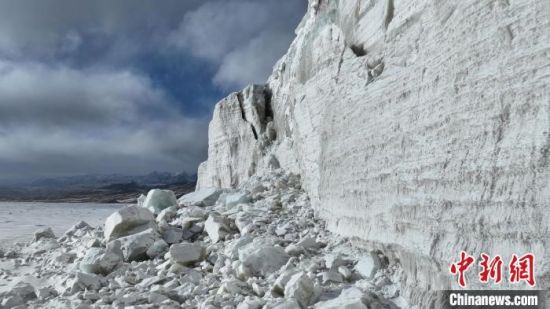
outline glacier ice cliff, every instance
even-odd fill
[[[296,31],[296,38],[285,55],[276,65],[266,85],[249,86],[241,92],[232,94],[217,104],[209,128],[208,160],[199,167],[198,187],[235,187],[253,175],[278,166],[300,175],[317,214],[326,221],[332,231],[357,239],[357,245],[385,255],[404,270],[401,284],[403,295],[413,303],[425,307],[433,301],[435,289],[457,288],[456,280],[449,275],[448,267],[462,249],[477,257],[482,252],[503,256],[533,252],[537,257],[536,271],[538,288],[550,287],[550,224],[546,215],[550,205],[550,2],[534,0],[485,0],[447,1],[425,0],[310,0],[308,12]],[[469,280],[470,288],[485,288],[478,280]]]

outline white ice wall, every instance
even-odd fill
[[[402,279],[406,295],[413,303],[428,304],[432,296],[429,290],[457,286],[448,273],[449,264],[463,249],[476,256],[482,251],[507,256],[513,253],[535,252],[538,261],[536,267],[539,287],[550,287],[549,218],[550,203],[550,2],[537,0],[469,0],[465,1],[409,0],[346,1],[310,0],[310,9],[297,30],[297,37],[284,58],[277,64],[269,81],[271,110],[277,139],[269,143],[254,141],[248,124],[243,127],[235,112],[223,116],[220,109],[231,97],[219,103],[210,126],[210,146],[207,172],[198,171],[200,186],[233,186],[253,172],[261,172],[268,157],[275,156],[283,167],[299,172],[319,214],[326,219],[333,231],[362,239],[361,245],[382,251],[403,267],[407,275]]]

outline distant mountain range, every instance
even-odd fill
[[[197,181],[196,180],[196,175],[189,175],[186,173],[180,173],[176,174],[165,172],[155,172],[157,171],[144,175],[133,176],[117,174],[100,175],[92,174],[71,176],[51,178],[41,178],[30,181],[25,187],[38,188],[80,188],[108,186],[114,184],[120,184],[135,183],[139,185],[151,186],[152,185],[183,184]]]
[[[7,201],[36,201],[59,202],[102,202],[106,203],[127,202],[133,202],[141,194],[146,194],[151,188],[171,189],[178,195],[193,191],[196,181],[196,176],[183,173],[152,172],[148,174],[135,176],[116,174],[100,175],[94,174],[47,178],[40,178],[16,185],[0,186],[0,200]]]

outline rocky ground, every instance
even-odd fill
[[[398,282],[402,274],[400,269],[388,263],[384,257],[375,253],[363,252],[351,246],[350,241],[329,233],[315,216],[307,195],[301,190],[299,177],[277,170],[260,177],[253,177],[238,190],[203,189],[176,199],[172,191],[154,190],[138,200],[138,205],[129,206],[111,215],[102,227],[93,228],[84,222],[78,223],[58,238],[48,229],[35,232],[33,242],[0,250],[0,308],[264,308],[396,308],[408,306],[400,294]]]

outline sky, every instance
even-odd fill
[[[251,83],[264,83],[276,61],[285,53],[294,37],[294,30],[302,17],[307,5],[304,0],[41,0],[0,0],[0,184],[29,179],[86,174],[119,174],[136,175],[156,171],[195,173],[198,164],[206,159],[208,123],[215,103],[229,93]]]

